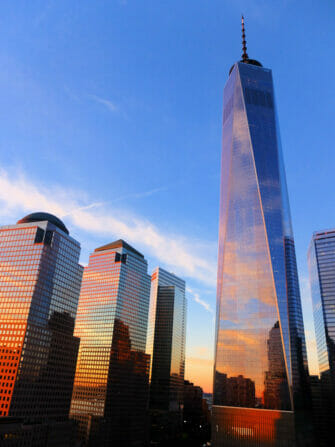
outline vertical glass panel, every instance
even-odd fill
[[[175,412],[179,412],[182,406],[183,398],[185,355],[185,318],[186,310],[185,287],[185,282],[174,275],[158,267],[154,272],[152,276],[152,296],[151,298],[156,305],[155,314],[155,321],[152,345],[152,370],[150,396],[150,408]]]
[[[312,240],[309,250],[308,257],[309,270],[313,305],[313,311],[316,334],[317,350],[318,356],[319,370],[321,375],[330,370],[329,354],[328,350],[327,335],[329,339],[334,333],[333,329],[329,331],[329,320],[333,323],[335,314],[334,309],[333,298],[335,289],[330,280],[335,280],[332,265],[335,260],[335,237],[332,238],[316,236]],[[327,309],[324,308],[324,297],[327,301]]]
[[[90,256],[89,265],[85,268],[76,321],[75,333],[80,339],[80,346],[74,385],[70,415],[78,422],[78,439],[91,445],[108,445],[113,441],[113,445],[134,445],[135,441],[141,444],[145,436],[148,395],[149,356],[144,352],[146,339],[149,298],[150,278],[147,273],[147,263],[143,256],[122,240],[99,248]]]
[[[254,159],[266,231],[267,241],[271,258],[272,269],[278,306],[287,367],[289,379],[291,385],[291,370],[290,337],[288,315],[285,262],[283,223],[283,204],[282,200],[275,118],[273,95],[273,87],[271,70],[250,69],[244,64],[239,64],[239,71],[241,80]],[[250,101],[248,91],[254,92]]]

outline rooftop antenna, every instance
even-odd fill
[[[242,61],[245,62],[249,59],[247,52],[246,42],[245,35],[244,18],[243,14],[241,19],[242,29]]]

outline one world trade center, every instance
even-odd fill
[[[248,57],[242,17],[242,29],[243,51],[242,60],[234,64],[230,71],[224,91],[223,130],[217,293],[217,309],[213,407],[212,414],[212,439],[214,447],[229,446],[307,446],[312,439],[308,422],[309,408],[308,372],[304,330],[293,237],[282,155],[271,70],[263,67],[261,63]]]

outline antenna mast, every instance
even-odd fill
[[[243,14],[241,19],[242,31],[242,61],[245,62],[247,61],[249,57],[248,58],[246,42],[245,32],[244,19]]]

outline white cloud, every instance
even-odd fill
[[[17,172],[9,173],[4,170],[0,170],[0,216],[4,224],[12,223],[12,219],[24,213],[43,211],[52,213],[61,218],[66,217],[66,224],[75,229],[108,239],[124,239],[142,251],[147,256],[153,257],[164,267],[171,269],[180,275],[200,281],[211,286],[215,285],[216,277],[215,244],[194,240],[185,235],[166,233],[147,219],[132,214],[116,208],[107,203],[95,202],[91,204],[85,192],[63,189],[56,186],[46,187],[33,182],[24,175]],[[210,307],[207,303],[200,299],[198,294],[193,294],[194,300],[210,311]],[[79,241],[84,244],[84,240]]]
[[[213,313],[213,311],[209,303],[208,303],[200,298],[200,295],[189,288],[186,288],[187,292],[190,293],[194,301],[201,305],[204,309],[211,313]]]
[[[88,97],[99,103],[103,105],[109,110],[112,112],[117,112],[119,111],[119,107],[112,101],[92,94],[91,93]]]

